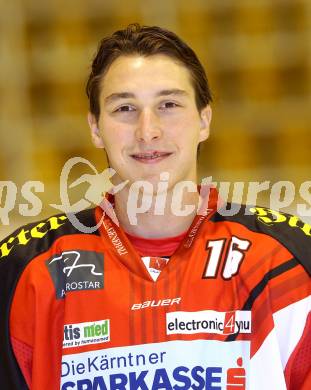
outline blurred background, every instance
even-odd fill
[[[300,184],[310,179],[311,121],[311,0],[163,0],[133,1],[113,0],[49,0],[42,2],[35,0],[13,0],[1,5],[0,48],[0,127],[0,184],[1,208],[10,197],[12,209],[8,215],[9,221],[0,220],[0,239],[18,226],[57,212],[48,203],[59,203],[59,178],[62,167],[70,157],[83,156],[93,163],[99,171],[104,170],[106,162],[102,150],[96,150],[92,145],[86,120],[88,104],[84,90],[92,58],[102,37],[133,22],[150,25],[156,24],[174,31],[192,46],[205,66],[214,97],[212,130],[210,138],[203,146],[200,157],[200,177],[211,176],[214,181],[270,181],[271,185],[281,179],[295,183],[295,202],[286,209],[297,214],[295,203],[305,203],[299,193]],[[37,194],[44,206],[40,214],[26,217],[20,216],[19,205],[26,202],[21,193],[22,184],[30,180],[43,181],[45,191]],[[259,203],[269,205],[269,190],[259,196]],[[17,189],[15,201],[13,187],[4,186],[5,180],[14,182]]]

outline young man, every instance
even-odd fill
[[[115,220],[99,207],[81,212],[76,216],[84,225],[93,226],[102,221],[94,233],[83,233],[70,223],[65,214],[21,228],[0,244],[1,300],[1,389],[97,389],[261,389],[311,389],[310,284],[310,243],[311,227],[292,216],[259,207],[244,207],[234,216],[224,217],[215,188],[193,187],[197,180],[197,151],[200,143],[208,138],[211,118],[211,96],[204,71],[194,52],[173,33],[160,28],[132,25],[102,40],[93,64],[87,87],[90,104],[89,122],[94,145],[106,150],[110,167],[115,170],[114,184],[128,184],[108,200],[114,204]],[[136,201],[143,206],[134,221],[129,217]]]

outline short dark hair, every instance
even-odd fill
[[[205,71],[194,51],[174,33],[168,30],[155,26],[143,26],[136,23],[128,25],[124,30],[119,30],[101,40],[95,58],[93,59],[91,72],[88,79],[86,87],[86,92],[89,99],[89,107],[90,111],[98,121],[100,114],[100,107],[99,100],[101,79],[105,74],[114,60],[123,55],[130,55],[137,54],[143,56],[149,56],[159,54],[164,54],[176,60],[183,65],[189,70],[192,82],[195,92],[196,105],[199,112],[208,104],[213,100]]]

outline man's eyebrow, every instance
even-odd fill
[[[112,93],[112,94],[108,96],[104,99],[106,103],[110,103],[119,99],[134,98],[135,96],[135,94],[134,93],[126,92],[121,92],[119,93]]]
[[[174,88],[174,89],[163,90],[158,93],[157,92],[157,96],[167,96],[174,95],[185,96],[190,94],[187,91],[179,89]]]
[[[105,98],[105,103],[111,103],[115,101],[120,99],[135,98],[135,94],[130,92],[121,92],[117,93],[113,93]],[[157,97],[164,96],[169,96],[173,95],[186,96],[190,94],[187,91],[179,89],[173,88],[175,89],[160,90],[156,95]]]

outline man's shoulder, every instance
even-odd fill
[[[311,276],[311,225],[303,221],[299,217],[287,213],[270,209],[266,207],[234,204],[227,204],[225,208],[219,209],[217,213],[213,216],[213,221],[217,223],[226,222],[239,224],[251,231],[256,233],[270,236],[277,241],[283,246],[287,248],[291,253],[304,267]]]
[[[0,242],[0,271],[7,261],[15,259],[19,262],[26,263],[32,258],[49,249],[57,239],[65,235],[82,234],[81,230],[77,227],[71,221],[70,215],[62,214],[58,214],[49,217],[43,220],[31,223],[20,227]],[[76,214],[75,217],[83,226],[96,226],[94,214],[94,209],[87,209]]]
[[[0,310],[1,314],[0,321],[0,329],[1,335],[9,335],[9,321],[12,303],[16,287],[23,273],[28,265],[41,254],[49,250],[57,240],[63,236],[75,234],[84,234],[70,222],[70,215],[59,214],[40,221],[28,224],[20,227],[0,242]],[[26,388],[26,384],[14,359],[9,337],[2,337],[0,344],[0,350],[1,356],[4,356],[3,369],[0,374],[11,371],[14,372],[17,388]],[[76,214],[77,219],[86,226],[96,226],[94,214],[94,210],[90,209]]]

